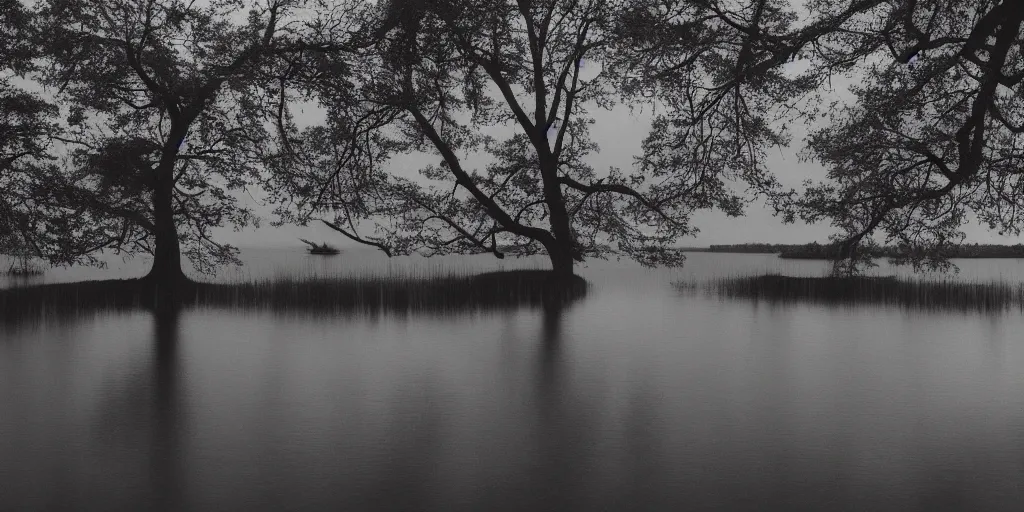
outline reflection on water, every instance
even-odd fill
[[[675,293],[665,274],[609,265],[589,268],[596,289],[585,301],[570,305],[446,315],[288,316],[262,312],[201,309],[92,313],[76,318],[22,324],[0,332],[0,510],[791,510],[1019,510],[1024,493],[1024,351],[1021,316],[771,304],[724,300]]]
[[[180,368],[179,363],[179,335],[181,311],[173,307],[164,307],[152,313],[154,321],[153,348],[153,401],[154,409],[153,420],[154,438],[149,462],[152,467],[150,484],[154,491],[154,501],[148,509],[158,508],[170,511],[182,509],[179,497],[183,495],[182,474],[187,470],[179,456],[183,448],[182,437],[187,411],[182,405]]]

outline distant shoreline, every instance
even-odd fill
[[[789,259],[827,260],[834,259],[837,253],[836,244],[821,244],[814,242],[807,244],[776,244],[760,243],[711,245],[707,247],[684,247],[679,249],[685,252],[740,253],[747,254],[777,254],[780,258]],[[943,257],[954,259],[965,259],[1000,258],[1009,259],[1024,258],[1024,244],[1007,245],[991,244],[964,244],[947,249],[942,253]],[[877,258],[893,258],[907,256],[897,248],[888,246],[875,249],[869,251],[870,256]]]

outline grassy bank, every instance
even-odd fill
[[[763,300],[774,302],[806,302],[828,304],[871,304],[920,309],[936,309],[970,311],[1024,310],[1024,287],[1016,284],[944,281],[905,280],[892,277],[794,277],[775,275],[726,278],[698,283],[677,283],[680,289],[702,291],[708,294],[721,297]]]
[[[440,314],[569,303],[585,296],[588,283],[578,275],[566,280],[557,280],[547,271],[526,270],[488,273],[466,276],[443,276],[406,279],[379,277],[339,279],[282,279],[233,284],[190,282],[182,285],[176,306],[263,310],[287,312],[333,313],[420,312]],[[147,309],[157,308],[156,295],[151,287],[141,280],[112,280],[43,285],[0,290],[0,314],[7,321],[44,316],[72,316],[93,311]]]

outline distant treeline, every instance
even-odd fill
[[[785,251],[794,250],[803,247],[803,245],[797,244],[779,244],[757,243],[749,243],[745,244],[737,244],[711,245],[706,252],[735,253],[752,253],[775,254],[781,253]]]
[[[807,244],[775,244],[759,243],[712,245],[703,251],[707,252],[730,253],[749,253],[778,254],[780,258],[795,259],[833,259],[837,256],[838,250],[836,244],[822,244],[814,242]],[[1024,244],[1007,245],[987,244],[965,244],[958,246],[952,247],[942,251],[942,255],[947,258],[1024,258]],[[900,248],[892,246],[886,246],[875,248],[861,248],[874,258],[894,258],[907,255]]]

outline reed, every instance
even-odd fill
[[[523,270],[472,275],[449,275],[409,278],[375,276],[333,279],[289,278],[225,284],[197,282],[182,283],[174,307],[189,308],[211,308],[321,314],[402,313],[450,314],[570,303],[583,297],[590,286],[581,277],[557,278],[550,271]],[[123,311],[158,308],[160,299],[152,286],[142,280],[109,280],[27,286],[0,290],[0,312],[6,324],[28,318],[71,316],[100,311]]]
[[[11,257],[10,265],[7,266],[6,270],[0,271],[0,275],[5,275],[15,277],[28,277],[42,275],[45,271],[43,267],[39,264],[30,255],[22,253]],[[0,255],[1,260],[4,256]]]
[[[713,296],[762,300],[773,302],[806,302],[828,304],[869,304],[917,309],[976,311],[1024,310],[1024,285],[1019,284],[933,280],[899,279],[895,277],[795,277],[775,275],[724,278],[696,283],[676,283],[680,290],[701,291]]]

